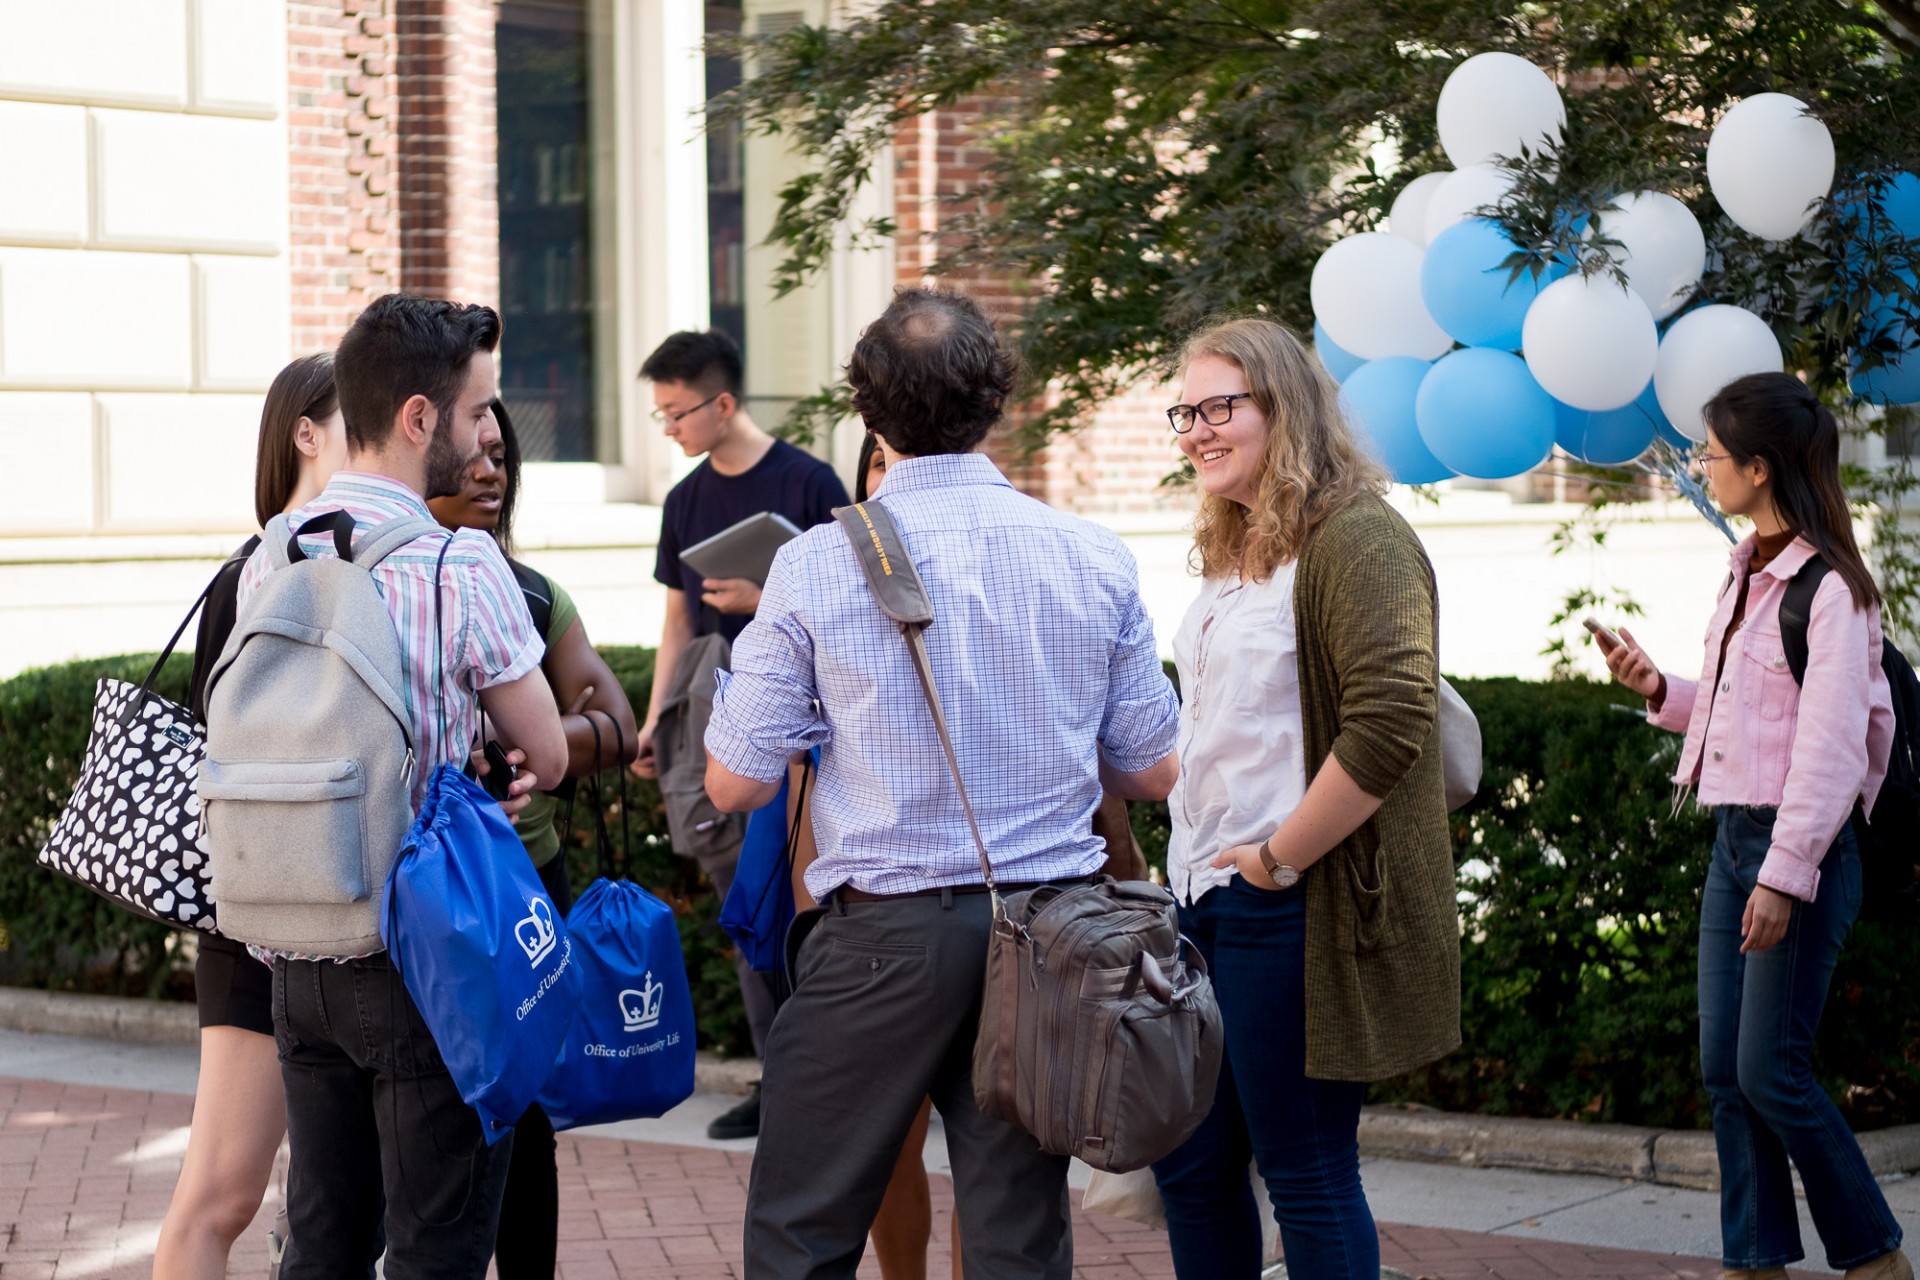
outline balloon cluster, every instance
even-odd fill
[[[1702,407],[1725,384],[1745,374],[1783,369],[1783,353],[1767,324],[1753,312],[1731,305],[1703,305],[1681,314],[1706,270],[1707,246],[1701,226],[1683,202],[1657,190],[1625,193],[1589,217],[1581,234],[1620,269],[1585,273],[1564,262],[1515,274],[1505,264],[1519,249],[1498,224],[1474,211],[1499,203],[1518,179],[1500,160],[1557,149],[1567,117],[1559,91],[1543,71],[1511,53],[1482,53],[1466,60],[1448,77],[1437,102],[1438,134],[1454,170],[1417,177],[1392,202],[1388,231],[1345,236],[1322,253],[1310,279],[1317,349],[1383,460],[1403,483],[1430,483],[1456,475],[1492,479],[1522,474],[1549,458],[1555,445],[1587,463],[1618,464],[1634,460],[1660,436],[1677,447],[1705,438]],[[1768,92],[1737,102],[1711,134],[1707,156],[1708,181],[1721,207],[1738,226],[1763,239],[1789,239],[1805,230],[1832,184],[1836,156],[1828,130],[1794,97]],[[1883,392],[1920,394],[1919,354],[1863,376]],[[1899,205],[1920,233],[1920,179]]]

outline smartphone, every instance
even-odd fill
[[[1589,614],[1582,621],[1582,625],[1596,638],[1603,650],[1609,652],[1625,644],[1619,636]]]
[[[487,772],[480,780],[486,793],[498,802],[503,802],[509,798],[509,788],[516,776],[517,771],[508,761],[507,753],[496,740],[489,740],[484,743],[483,753],[489,767]]]

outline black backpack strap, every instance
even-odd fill
[[[347,562],[353,562],[353,545],[354,519],[345,510],[334,510],[311,516],[290,533],[285,544],[286,558],[289,563],[299,562],[308,558],[299,544],[299,537],[310,533],[331,532],[338,557]]]
[[[549,645],[555,637],[551,636],[554,608],[553,589],[546,575],[510,557],[508,564],[519,587],[537,632]]]
[[[1790,579],[1779,607],[1779,623],[1787,665],[1797,685],[1803,683],[1809,655],[1808,633],[1812,603],[1823,580],[1832,567],[1821,557],[1815,555]]]

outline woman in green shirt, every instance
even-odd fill
[[[501,434],[469,467],[462,492],[428,502],[438,522],[451,529],[474,528],[490,531],[507,557],[547,649],[541,665],[560,707],[568,746],[567,782],[608,768],[623,767],[637,754],[637,734],[633,712],[616,677],[591,644],[572,599],[554,580],[513,558],[511,530],[519,489],[522,452],[505,406],[497,399],[492,406]],[[501,1280],[552,1279],[556,1262],[558,1190],[555,1135],[543,1111],[534,1104],[518,1123],[496,1241],[496,1272]],[[565,914],[573,902],[557,827],[558,800],[552,792],[538,793],[516,818],[517,831],[556,906]]]

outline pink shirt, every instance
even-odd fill
[[[1651,723],[1686,736],[1674,782],[1696,786],[1699,804],[1778,806],[1772,844],[1759,873],[1758,882],[1807,902],[1817,896],[1820,862],[1859,801],[1869,810],[1885,778],[1894,729],[1890,689],[1880,663],[1881,633],[1878,610],[1857,610],[1844,579],[1836,571],[1824,577],[1811,605],[1804,685],[1796,685],[1785,657],[1778,610],[1790,578],[1816,554],[1811,544],[1798,537],[1750,580],[1744,623],[1727,646],[1725,663],[1701,697],[1702,684],[1666,674],[1667,694],[1661,708],[1648,712]],[[1706,634],[1705,661],[1711,665],[1721,650],[1739,592],[1723,590]],[[1755,545],[1751,536],[1732,550],[1729,563],[1736,583],[1745,573]]]

